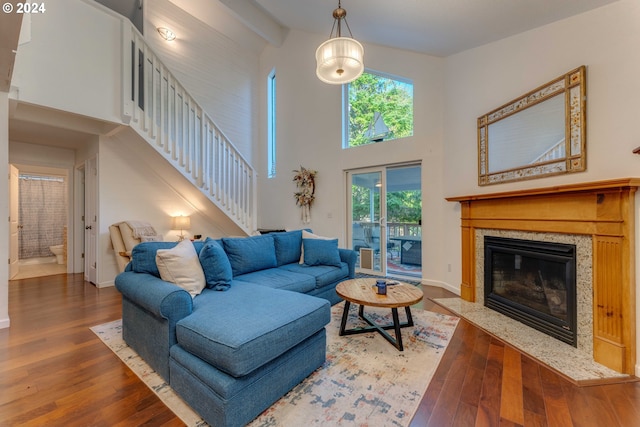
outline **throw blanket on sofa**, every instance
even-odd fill
[[[125,221],[129,226],[132,230],[134,238],[139,239],[142,237],[155,236],[157,235],[157,233],[150,223],[143,221]]]

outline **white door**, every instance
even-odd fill
[[[9,194],[10,204],[9,227],[10,242],[9,259],[9,279],[11,279],[17,275],[19,271],[19,234],[20,230],[19,217],[19,170],[13,165],[9,165]]]
[[[85,162],[85,213],[84,217],[85,231],[85,266],[84,264],[85,280],[90,282],[96,284],[97,280],[97,245],[98,241],[97,236],[97,158],[91,158]]]

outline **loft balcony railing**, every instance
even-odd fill
[[[566,154],[566,148],[565,137],[560,140],[551,147],[531,162],[531,164],[540,163],[554,160],[558,159],[565,158]]]
[[[123,92],[123,119],[217,206],[248,234],[256,230],[256,172],[253,168],[207,114],[189,94],[147,45],[142,35],[128,21],[123,20],[122,28]]]

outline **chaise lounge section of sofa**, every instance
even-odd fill
[[[218,426],[239,426],[249,422],[322,364],[326,355],[326,336],[324,326],[330,322],[330,305],[339,301],[334,288],[341,281],[355,276],[355,251],[337,248],[337,242],[303,238],[301,230],[241,238],[226,238],[194,243],[208,286],[195,298],[184,289],[161,279],[156,260],[157,251],[175,248],[176,242],[150,242],[137,245],[132,252],[132,261],[116,279],[116,287],[123,295],[123,339],[135,350],[210,424]]]

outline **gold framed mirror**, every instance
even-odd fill
[[[478,182],[481,186],[575,172],[580,172],[586,170],[586,95],[585,66],[581,66],[518,98],[478,118]]]

